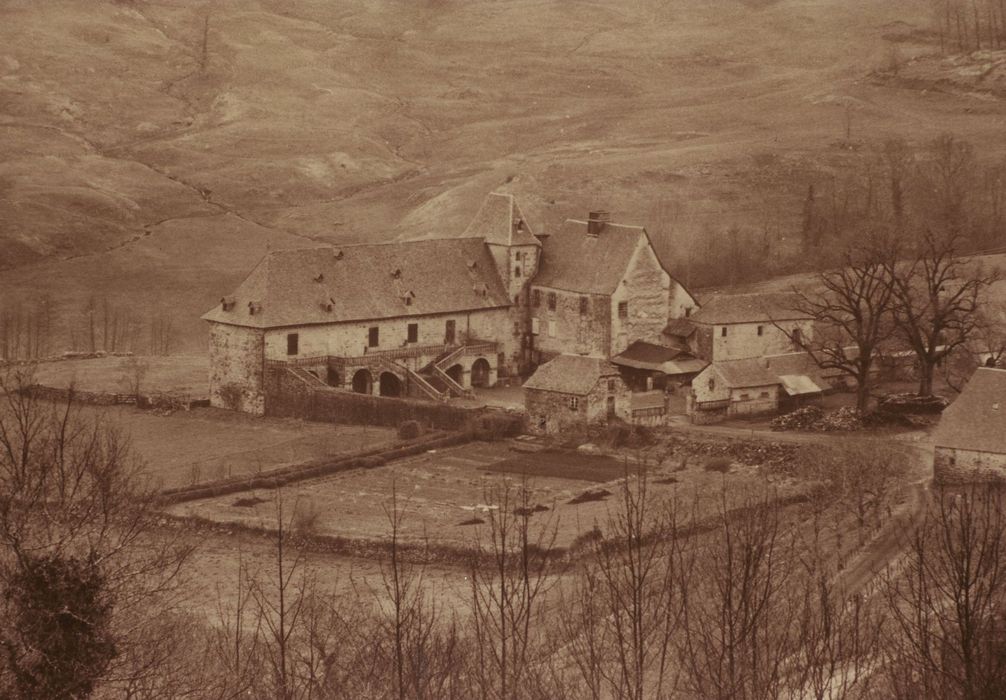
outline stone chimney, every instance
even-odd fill
[[[610,222],[610,214],[606,211],[591,211],[588,216],[587,227],[587,235],[595,237],[599,235],[606,223]]]

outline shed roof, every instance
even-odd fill
[[[477,238],[451,238],[349,246],[280,250],[267,254],[233,293],[203,316],[205,320],[249,327],[267,328],[424,315],[505,307],[509,302],[492,257],[484,241]]]
[[[713,365],[730,388],[742,388],[780,384],[786,389],[792,388],[801,392],[813,386],[819,391],[828,384],[823,374],[809,354],[803,352],[718,362]]]
[[[527,389],[568,394],[585,395],[589,393],[601,378],[620,375],[616,366],[602,358],[587,356],[563,354],[538,367],[536,371],[522,386]]]
[[[676,375],[697,373],[706,367],[708,363],[695,357],[686,351],[675,348],[670,348],[641,341],[636,341],[624,351],[611,359],[611,363],[624,367],[656,371],[669,375]]]
[[[735,295],[721,294],[713,294],[703,299],[700,308],[689,317],[692,322],[706,325],[721,324],[752,323],[793,320],[809,320],[811,315],[793,310],[799,303],[799,295],[791,293],[760,293]]]
[[[541,245],[531,229],[514,196],[508,193],[493,192],[488,195],[463,234],[464,237],[483,237],[487,243],[497,245]]]
[[[648,241],[648,236],[642,227],[605,222],[598,235],[587,235],[588,224],[584,220],[567,220],[558,230],[545,239],[539,270],[533,281],[534,285],[587,294],[611,294],[624,276],[634,253],[643,241]]]
[[[671,320],[665,328],[663,332],[667,335],[679,338],[686,339],[695,333],[696,327],[689,318],[676,318]]]
[[[987,368],[978,368],[959,396],[943,413],[933,437],[934,446],[938,447],[1006,454],[1006,370]]]

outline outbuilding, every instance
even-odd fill
[[[540,366],[523,386],[525,405],[531,431],[540,434],[556,434],[571,428],[584,426],[591,423],[602,423],[615,418],[627,420],[631,415],[630,393],[616,366],[606,359],[588,356],[562,354]]]
[[[1006,370],[990,368],[979,368],[954,402],[944,411],[933,437],[934,447],[934,478],[937,483],[951,484],[1006,481]]]

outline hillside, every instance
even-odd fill
[[[459,233],[488,190],[503,187],[519,194],[534,225],[545,229],[598,205],[650,229],[662,251],[685,280],[706,231],[736,224],[767,230],[783,242],[798,222],[806,173],[834,172],[851,157],[839,146],[851,104],[856,138],[873,139],[898,134],[921,140],[947,128],[1001,151],[999,102],[972,109],[963,98],[882,85],[865,78],[885,61],[891,23],[926,24],[925,3],[858,0],[567,2],[548,0],[485,1],[299,0],[142,1],[6,0],[0,13],[0,306],[48,298],[58,319],[78,322],[87,298],[107,299],[140,324],[170,317],[180,348],[200,348],[204,337],[198,315],[236,284],[268,247]],[[79,329],[65,332],[58,345],[81,344]]]

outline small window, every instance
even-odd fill
[[[535,307],[540,307],[541,303],[541,294],[540,290],[534,289],[532,292],[532,305]]]
[[[716,386],[715,379],[714,377],[710,377],[708,381],[708,387],[710,391],[715,390]]]
[[[519,292],[515,297],[514,302],[514,306],[515,306],[519,307],[521,303],[521,296]]]
[[[721,337],[727,337],[728,333],[728,328],[725,326],[721,328]]]
[[[577,397],[573,396],[569,397],[568,404],[571,411],[577,411],[579,406],[579,398]]]
[[[549,292],[547,298],[548,309],[555,312],[557,304],[557,298],[555,292]]]
[[[612,379],[608,379],[610,380],[607,380],[607,388],[608,392],[615,392],[616,388],[616,380]]]
[[[412,343],[416,343],[418,340],[418,323],[410,323],[407,327],[407,342]]]
[[[520,278],[522,275],[521,271],[521,267],[518,265],[519,266],[515,266],[515,270],[514,275],[516,278]]]
[[[297,355],[299,351],[299,334],[295,333],[291,333],[286,336],[287,340],[287,355]]]
[[[628,317],[628,302],[619,302],[618,307],[618,317],[623,319]]]
[[[750,398],[750,394],[748,393],[741,393],[740,395],[740,399],[743,400],[749,400]]]
[[[791,335],[793,345],[799,348],[803,344],[802,335],[802,331],[798,328],[794,328]]]
[[[377,347],[379,344],[379,327],[370,327],[368,331],[368,347]]]
[[[557,325],[555,320],[549,320],[548,325],[548,336],[553,338],[556,337],[557,329],[556,331]]]
[[[769,392],[767,391],[762,391],[760,394],[760,398],[765,399],[769,398],[770,396]]]
[[[758,325],[760,326],[757,326],[757,334],[759,337],[763,336],[764,332],[764,328],[762,325]]]
[[[513,335],[516,336],[520,334],[520,326],[519,322],[515,321],[513,324]]]
[[[689,318],[691,314],[692,310],[692,307],[686,307],[684,310],[685,318]]]
[[[579,300],[579,311],[581,316],[587,316],[589,309],[589,300],[587,296],[581,296]]]
[[[540,323],[538,318],[532,318],[531,323],[532,335],[538,335],[540,331]]]

